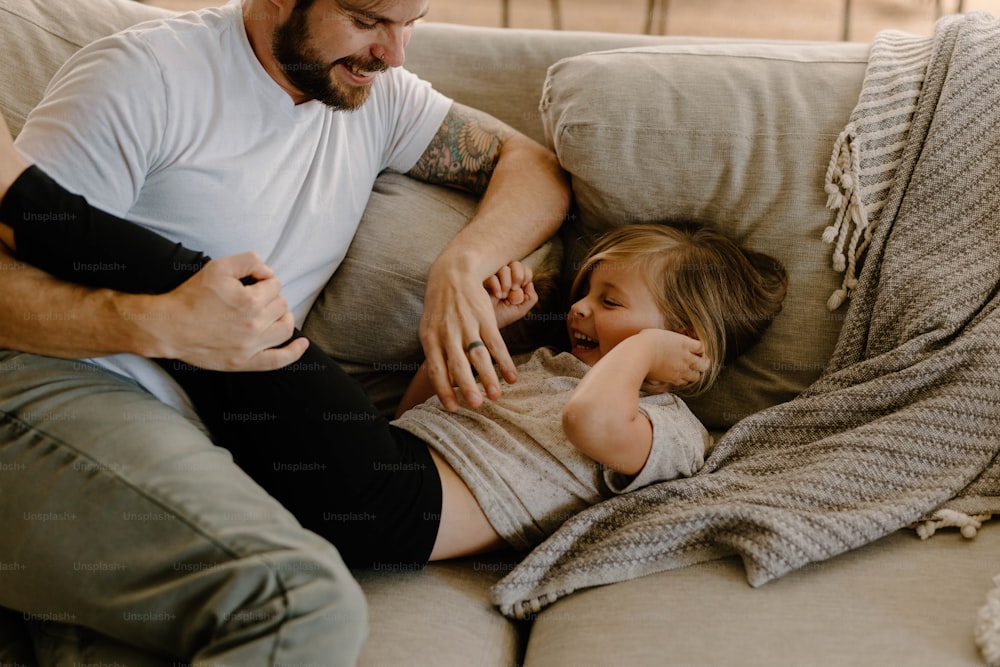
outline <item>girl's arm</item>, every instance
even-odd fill
[[[683,386],[698,379],[707,362],[701,355],[702,347],[699,341],[675,332],[656,329],[647,329],[627,338],[612,349],[588,371],[564,407],[562,415],[563,429],[570,442],[586,455],[616,471],[626,475],[637,475],[646,463],[653,441],[652,425],[639,409],[639,396],[642,385],[646,380],[661,382],[674,387]]]
[[[493,276],[484,281],[484,287],[489,294],[493,305],[498,327],[501,329],[523,318],[537,303],[539,298],[534,288],[532,270],[527,266],[517,260],[503,267]],[[423,402],[436,394],[436,389],[430,377],[426,362],[420,364],[396,410],[397,417],[409,409]],[[471,350],[470,354],[489,354],[484,346]]]

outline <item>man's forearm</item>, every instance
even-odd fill
[[[105,289],[96,289],[63,282],[17,259],[0,246],[0,347],[66,358],[96,357],[120,353],[133,353],[143,357],[178,359],[199,367],[225,371],[266,371],[280,368],[298,360],[309,344],[302,336],[288,343],[294,331],[294,319],[281,292],[280,282],[254,252],[214,260],[175,290],[159,295],[131,294]],[[250,276],[257,282],[245,286],[241,278]]]
[[[0,347],[64,358],[80,358],[130,352],[148,356],[157,354],[151,342],[144,334],[144,321],[155,319],[148,296],[122,294],[107,290],[89,288],[61,281],[19,260],[0,245],[0,335]]]
[[[485,278],[510,261],[523,258],[556,233],[564,220],[569,207],[571,195],[568,176],[562,171],[554,154],[526,137],[519,135],[508,139],[501,153],[475,216],[444,250],[441,257],[452,265],[461,267]]]

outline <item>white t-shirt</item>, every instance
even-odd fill
[[[32,113],[17,141],[18,150],[70,190],[85,195],[94,206],[144,225],[172,239],[217,258],[254,249],[278,275],[298,325],[343,258],[354,235],[377,175],[387,169],[406,173],[429,145],[452,103],[414,75],[398,67],[378,76],[366,103],[356,112],[335,111],[315,100],[297,106],[260,65],[247,38],[239,0],[225,6],[149,22],[95,42],[74,55],[54,77],[41,104]],[[153,363],[130,354],[94,360],[101,365],[134,378],[164,401],[186,411],[190,407],[179,387]]]

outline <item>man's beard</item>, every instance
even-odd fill
[[[305,9],[297,6],[286,22],[275,29],[273,37],[273,54],[286,78],[302,93],[335,109],[352,111],[357,109],[367,100],[371,86],[345,86],[342,90],[335,87],[331,74],[334,67],[339,64],[358,71],[381,72],[387,68],[384,62],[374,59],[367,61],[354,57],[344,57],[332,63],[324,62],[313,49],[308,46],[309,32]]]

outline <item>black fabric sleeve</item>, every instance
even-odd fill
[[[172,290],[200,270],[209,259],[206,255],[173,242],[150,230],[92,207],[84,197],[70,193],[36,166],[31,166],[13,183],[0,204],[0,219],[14,230],[17,256],[24,261],[67,281],[126,292],[157,294]]]

